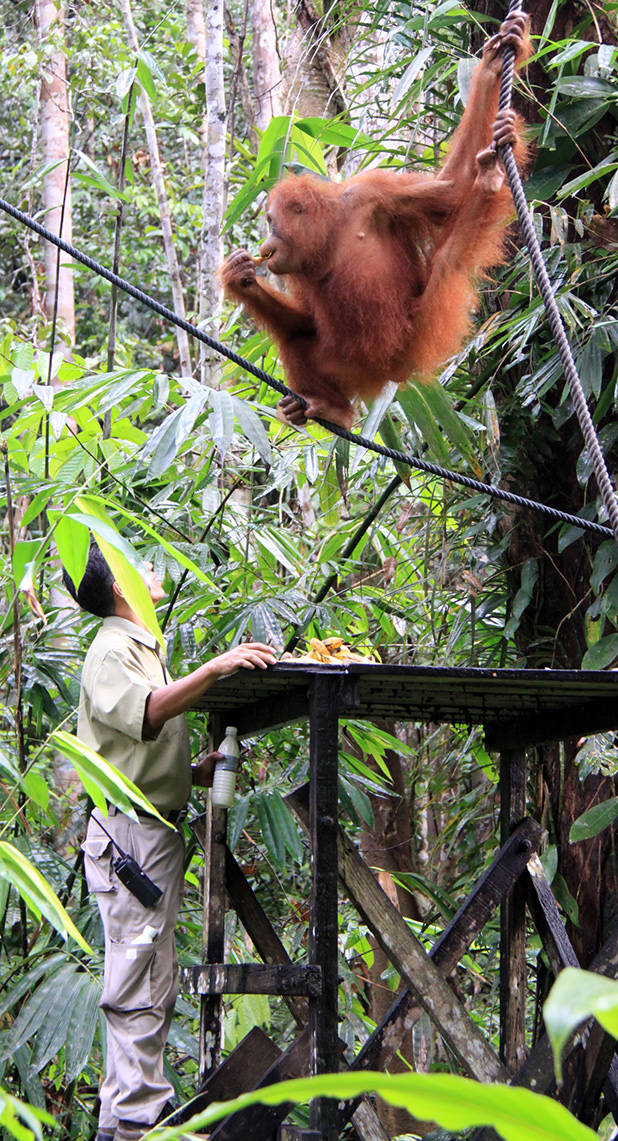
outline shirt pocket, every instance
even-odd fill
[[[119,1010],[130,1011],[150,1008],[153,1004],[153,993],[152,980],[156,951],[156,944],[140,945],[119,942],[111,939],[106,942],[103,991],[100,1006]]]
[[[112,861],[113,857],[113,849],[111,841],[105,836],[86,837],[81,846],[84,856],[84,869],[89,890],[95,893],[116,891],[117,887],[113,879]]]

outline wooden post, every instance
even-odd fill
[[[321,966],[323,983],[322,994],[309,998],[309,1023],[311,1047],[311,1073],[335,1072],[338,1068],[338,857],[337,853],[338,765],[338,725],[339,677],[326,672],[312,679],[309,703],[310,733],[310,828],[312,885],[310,907],[309,962]],[[310,1112],[310,1127],[318,1132],[323,1141],[337,1141],[337,1101],[330,1099],[314,1099]]]
[[[227,809],[213,807],[209,794],[206,822],[202,959],[202,963],[224,963],[224,929],[226,902],[225,860],[227,825]],[[208,1076],[221,1062],[222,1033],[223,1029],[223,1007],[221,995],[203,995],[200,1004],[200,1037],[199,1082],[200,1088]],[[209,747],[214,750],[219,741],[221,733],[221,717],[211,717],[209,727]]]
[[[510,1074],[515,1074],[523,1064],[526,1058],[525,1031],[525,1006],[527,981],[526,958],[526,887],[522,878],[513,887],[501,907],[500,982],[500,1052],[501,1058]],[[501,844],[505,844],[513,830],[526,814],[526,782],[527,774],[525,749],[506,749],[500,753],[500,820]]]

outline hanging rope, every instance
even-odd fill
[[[618,542],[618,502],[599,443],[554,293],[528,207],[521,177],[514,158],[512,145],[508,144],[498,148],[507,176],[535,275],[568,384],[573,404],[601,494],[615,537]],[[514,48],[507,47],[504,52],[499,102],[499,110],[505,110],[511,106],[515,57]],[[518,0],[510,0],[509,15],[522,11]]]
[[[564,364],[565,345],[569,364],[565,366],[578,416],[604,501],[613,529],[473,478],[402,451],[388,447],[327,420],[316,418],[316,422],[334,435],[398,463],[517,507],[536,511],[558,522],[606,537],[618,538],[618,505],[592,423],[536,237],[529,216],[522,184],[513,156],[511,146],[499,148],[515,201],[552,326],[556,326],[559,351]],[[236,353],[225,344],[214,339],[131,283],[63,240],[31,217],[0,197],[0,209],[157,314],[186,332],[284,396],[293,395],[304,408],[307,402],[273,376]],[[514,66],[514,53],[512,49],[505,49],[500,99],[500,108],[510,106]],[[517,0],[511,0],[509,15],[520,8]]]

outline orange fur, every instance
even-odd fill
[[[413,375],[430,379],[443,362],[458,351],[469,332],[478,296],[478,286],[488,269],[504,261],[504,231],[514,211],[510,192],[498,169],[480,166],[475,156],[491,144],[498,101],[499,78],[485,58],[475,71],[466,108],[442,168],[434,175],[379,169],[362,172],[337,185],[308,175],[289,175],[271,191],[267,208],[272,231],[261,249],[271,271],[282,276],[287,292],[278,291],[256,275],[242,251],[229,257],[221,271],[228,296],[241,300],[248,313],[276,339],[291,388],[308,401],[307,416],[320,416],[349,426],[352,420],[351,398],[376,396],[390,379],[402,383]],[[526,154],[517,122],[515,152],[519,162]],[[518,55],[526,57],[527,36]]]

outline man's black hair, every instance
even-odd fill
[[[114,577],[96,542],[91,541],[86,569],[77,590],[73,581],[65,569],[63,572],[63,581],[66,588],[82,609],[102,618],[115,614],[115,598],[113,590]]]

